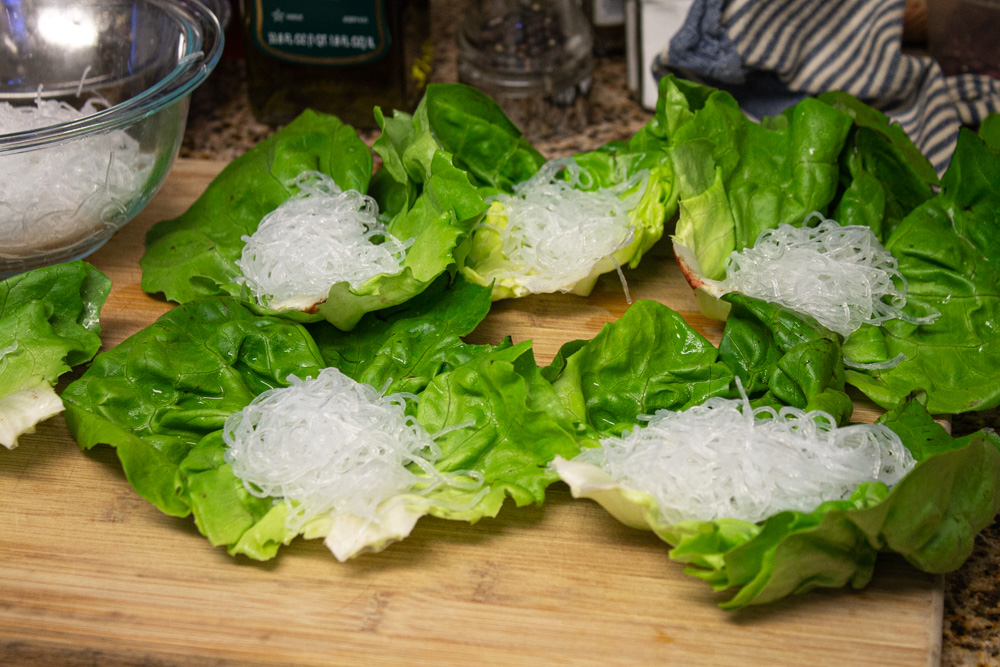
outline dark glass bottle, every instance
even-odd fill
[[[285,124],[307,108],[335,114],[345,122],[360,128],[375,128],[373,108],[412,110],[421,96],[431,70],[433,57],[428,0],[242,0],[249,96],[253,113],[262,123]]]

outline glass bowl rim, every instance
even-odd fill
[[[149,4],[155,5],[176,20],[185,39],[185,49],[171,72],[138,95],[79,119],[33,129],[0,135],[0,154],[23,152],[83,137],[126,127],[163,109],[186,96],[205,80],[214,69],[221,57],[224,43],[224,36],[218,17],[200,0],[144,0]]]

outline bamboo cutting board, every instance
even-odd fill
[[[725,613],[714,606],[721,598],[667,557],[667,546],[653,535],[623,526],[590,501],[574,501],[562,484],[553,485],[543,506],[518,509],[506,505],[497,519],[469,524],[422,518],[410,538],[378,553],[339,564],[319,541],[297,540],[266,564],[232,558],[200,536],[191,520],[165,516],[130,489],[111,447],[80,453],[61,418],[56,416],[11,452],[0,451],[0,663],[85,664],[651,664],[937,664],[941,653],[942,577],[923,574],[897,559],[885,558],[868,589],[814,592],[765,607]],[[114,280],[114,289],[102,316],[106,348],[116,344],[170,308],[167,303],[141,293],[139,263],[145,231],[155,222],[181,213],[224,165],[218,163],[180,160],[151,206],[90,259]],[[592,337],[604,322],[620,317],[627,305],[617,276],[604,276],[590,299],[558,294],[500,303],[473,336],[477,342],[532,338],[539,363],[547,362],[565,340]],[[627,272],[632,298],[656,298],[673,307],[717,344],[721,327],[698,316],[692,297],[663,243],[636,271]]]

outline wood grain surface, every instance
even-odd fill
[[[937,664],[941,652],[942,578],[921,573],[899,559],[885,558],[868,589],[812,592],[774,605],[731,613],[714,606],[722,598],[668,559],[666,546],[652,534],[626,528],[590,501],[574,501],[561,483],[552,487],[543,507],[504,508],[497,519],[472,524],[421,519],[411,537],[382,551],[339,564],[319,541],[297,540],[266,564],[232,557],[208,544],[190,520],[165,516],[133,492],[110,447],[81,453],[58,416],[0,458],[0,664],[108,665],[241,664],[854,664],[902,665]],[[151,206],[90,259],[113,278],[114,289],[103,313],[105,347],[111,347],[167,310],[170,304],[140,292],[138,263],[146,230],[156,221],[182,213],[223,164],[180,160]],[[589,300],[560,294],[499,303],[472,338],[494,342],[504,335],[534,340],[538,362],[546,362],[564,341],[594,335],[603,323],[618,318],[628,307],[616,276],[605,276]],[[722,329],[700,315],[664,244],[627,275],[632,298],[657,298],[681,313],[716,343]],[[871,406],[861,406],[861,419],[874,416]]]

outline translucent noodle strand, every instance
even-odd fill
[[[11,354],[18,349],[18,343],[19,342],[15,341],[6,347],[0,348],[0,361],[9,354]]]

